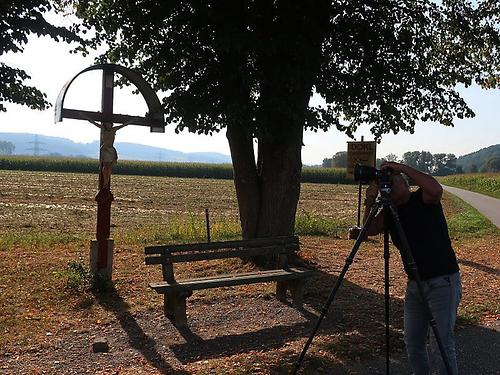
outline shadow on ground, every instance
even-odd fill
[[[131,347],[139,350],[148,362],[163,373],[173,373],[172,358],[184,365],[200,361],[248,353],[267,353],[277,350],[276,355],[281,357],[273,373],[288,373],[300,352],[291,349],[281,350],[296,341],[302,346],[314,326],[337,277],[318,271],[318,276],[308,281],[305,298],[306,306],[300,310],[271,298],[254,298],[250,301],[243,297],[229,298],[210,305],[195,306],[201,302],[188,303],[189,328],[177,330],[162,314],[160,297],[158,303],[158,310],[131,315],[128,305],[114,288],[104,295],[96,295],[100,304],[115,315]],[[378,357],[384,350],[384,296],[345,280],[325,317],[303,364],[304,373],[344,373],[345,364],[355,358],[359,361]],[[402,349],[402,302],[396,299],[391,299],[392,318],[391,339],[394,347]],[[319,351],[332,352],[331,356],[322,356]]]
[[[490,266],[472,261],[464,259],[458,259],[459,263],[476,269],[496,276],[500,276],[500,270]]]
[[[232,297],[206,304],[201,301],[188,303],[189,328],[177,330],[162,314],[161,297],[158,302],[158,309],[143,311],[133,315],[126,302],[114,288],[104,295],[96,295],[100,304],[115,315],[120,326],[126,336],[118,340],[127,340],[129,346],[140,352],[150,365],[166,374],[189,374],[175,369],[201,361],[225,358],[245,354],[265,364],[272,374],[284,374],[289,373],[314,325],[337,278],[324,272],[319,272],[317,277],[308,281],[304,309],[297,310],[274,299],[259,297],[252,298]],[[301,368],[303,374],[352,374],[366,375],[385,374],[385,355],[384,296],[371,290],[345,280],[325,317]],[[461,372],[468,374],[496,374],[499,367],[491,358],[493,352],[500,352],[498,329],[475,326],[466,326],[457,333],[457,347]],[[400,299],[391,298],[391,374],[409,374],[405,355],[402,333],[403,304]],[[258,356],[265,354],[272,356],[274,350],[277,358],[270,360]]]
[[[125,300],[121,297],[113,285],[112,287],[104,293],[95,293],[96,298],[100,305],[114,314],[122,329],[127,335],[130,347],[140,352],[150,365],[164,373],[174,373],[174,369],[161,354],[157,351],[157,345],[162,345],[152,337],[147,335],[143,330],[135,318],[130,312],[130,307]],[[175,374],[187,374],[189,373],[175,370]]]

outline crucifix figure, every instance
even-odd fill
[[[117,152],[113,145],[114,143],[116,131],[128,125],[125,124],[114,127],[111,123],[106,123],[100,126],[101,130],[101,143],[100,152],[101,174],[101,188],[109,188],[113,165],[117,163],[118,157]]]
[[[80,112],[81,116],[93,124],[101,130],[100,139],[100,150],[99,159],[101,163],[99,185],[99,189],[110,189],[110,182],[113,166],[117,163],[118,155],[114,145],[115,137],[117,131],[137,120],[139,117],[134,117],[122,125],[117,125],[115,126],[111,123],[104,122],[100,124],[87,117],[84,113]]]

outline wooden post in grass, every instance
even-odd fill
[[[83,70],[65,84],[59,94],[55,107],[55,122],[60,122],[64,118],[87,120],[101,129],[100,162],[98,192],[95,198],[97,205],[96,239],[91,241],[90,258],[90,269],[93,275],[98,275],[104,279],[111,281],[112,277],[114,241],[110,238],[111,204],[114,199],[111,189],[111,178],[112,168],[117,161],[118,157],[116,150],[113,145],[116,131],[129,124],[146,126],[150,127],[151,132],[164,132],[164,116],[162,106],[156,94],[145,80],[138,74],[132,70],[115,64],[98,64]],[[72,82],[81,74],[93,70],[103,70],[102,83],[101,112],[84,111],[69,109],[63,107],[66,93]],[[114,114],[113,108],[114,73],[118,73],[135,85],[144,98],[148,107],[148,112],[145,117]],[[114,122],[122,125],[114,126]]]
[[[209,213],[209,209],[207,208],[205,208],[205,214],[206,224],[207,238],[207,242],[211,242],[210,227]]]

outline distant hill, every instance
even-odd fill
[[[457,166],[461,166],[464,172],[468,173],[473,172],[481,171],[482,167],[492,158],[500,158],[500,144],[496,144],[482,149],[478,151],[458,157],[457,162]]]
[[[93,158],[97,159],[99,155],[99,141],[95,141],[90,143],[77,143],[65,138],[55,137],[25,133],[0,133],[0,141],[5,141],[12,142],[15,146],[15,155],[30,155],[74,157]],[[198,152],[186,153],[163,148],[133,143],[123,142],[116,142],[115,146],[117,149],[120,159],[125,160],[156,161],[187,162],[212,163],[231,163],[231,159],[229,155],[213,152]]]

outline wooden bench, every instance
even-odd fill
[[[276,297],[285,302],[287,290],[290,291],[294,306],[301,308],[304,290],[304,279],[313,275],[315,271],[300,267],[289,267],[289,258],[295,254],[299,248],[298,236],[266,238],[247,240],[155,246],[145,247],[145,261],[146,265],[162,264],[163,281],[148,285],[158,293],[164,295],[164,314],[178,327],[187,326],[186,311],[186,299],[196,290],[265,282],[276,282]],[[277,261],[274,269],[235,274],[228,274],[180,280],[175,280],[173,263],[235,258],[247,259],[256,256],[270,256]]]

